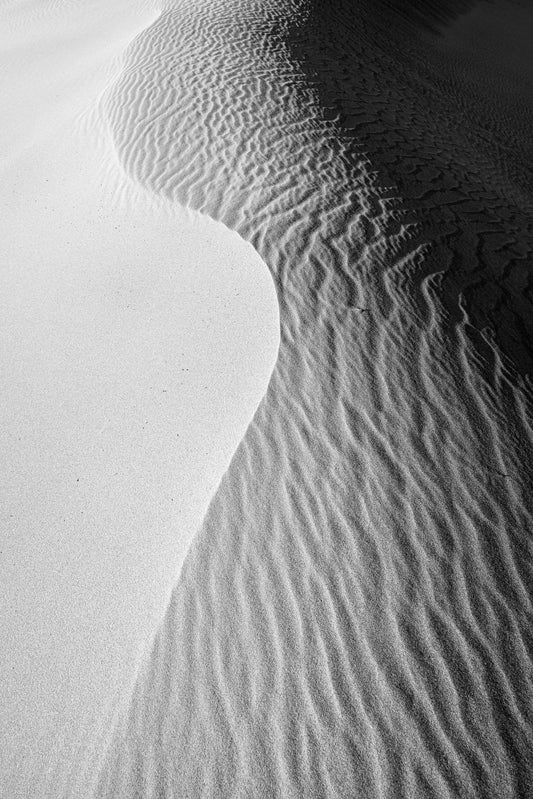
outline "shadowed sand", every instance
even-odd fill
[[[530,280],[531,230],[530,107],[519,94],[505,98],[481,51],[463,43],[501,13],[508,21],[507,42],[497,57],[514,74],[506,53],[532,15],[524,3],[464,4],[417,3],[400,25],[399,4],[380,2],[181,2],[167,2],[160,18],[138,39],[106,105],[117,151],[126,172],[153,193],[220,219],[252,243],[272,271],[281,309],[280,355],[266,395],[232,461],[182,568],[150,656],[143,665],[129,710],[119,722],[96,793],[100,797],[155,797],[464,799],[528,797],[532,775],[531,493]]]
[[[533,6],[530,2],[414,3],[407,9],[394,2],[364,3],[339,0],[327,8],[316,2],[291,50],[342,135],[363,149],[383,183],[395,185],[406,210],[419,228],[418,240],[432,247],[432,255],[418,271],[414,281],[419,284],[431,272],[440,274],[439,296],[453,322],[460,316],[459,305],[464,304],[477,350],[492,364],[492,355],[484,337],[489,337],[520,373],[532,375],[533,308],[530,275],[533,141],[530,133],[533,113],[533,71],[529,46],[533,22]],[[320,39],[320,48],[307,44]],[[367,58],[372,67],[360,68]],[[427,31],[439,27],[439,36]],[[410,26],[402,28],[407,14]]]
[[[412,35],[414,29],[424,29],[434,33],[439,32],[448,25],[479,5],[479,0],[414,0],[408,4],[400,0],[375,0],[370,4],[353,2],[352,9],[359,11],[366,6],[366,10],[372,13],[376,20],[383,19],[389,26],[389,32],[396,30],[399,25],[406,24]],[[349,8],[348,1],[344,7]]]

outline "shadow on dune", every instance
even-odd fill
[[[495,4],[468,0],[404,3],[399,0],[335,0],[331,3],[313,2],[313,11],[289,41],[290,49],[319,97],[326,114],[337,122],[340,135],[357,150],[366,152],[382,183],[395,185],[419,227],[421,241],[429,242],[432,251],[414,281],[419,284],[432,272],[440,274],[440,296],[453,324],[467,311],[471,336],[486,362],[486,373],[490,380],[494,345],[522,376],[533,372],[533,290],[531,264],[533,248],[533,146],[530,134],[533,104],[524,76],[529,70],[528,51],[517,59],[514,39],[527,22],[533,25],[526,6],[504,0]],[[499,61],[483,55],[483,27],[472,26],[467,53],[446,40],[446,26],[475,7],[487,17],[502,39]],[[518,101],[513,95],[514,87],[525,86]],[[500,76],[503,71],[509,72],[506,83]]]
[[[412,0],[408,3],[403,0],[376,0],[371,4],[375,9],[375,13],[381,15],[395,16],[399,20],[437,32],[459,16],[467,12],[481,2],[486,2],[486,0]]]

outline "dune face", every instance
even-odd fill
[[[0,365],[3,383],[0,410],[0,583],[3,589],[0,616],[0,797],[7,799],[88,797],[117,712],[127,702],[143,649],[151,644],[189,544],[267,386],[279,345],[278,305],[271,276],[254,248],[221,224],[171,204],[128,181],[117,160],[101,111],[101,95],[121,71],[120,55],[129,42],[158,16],[154,9],[130,0],[100,0],[89,3],[2,3],[0,10],[0,107],[2,111],[0,166]]]
[[[282,345],[267,393],[221,484],[183,566],[160,630],[138,680],[129,712],[119,725],[95,794],[99,797],[354,797],[398,799],[528,797],[532,782],[532,647],[530,302],[531,192],[529,106],[503,96],[485,71],[484,56],[461,45],[461,15],[477,30],[472,4],[415,4],[405,27],[397,3],[239,2],[169,2],[158,20],[135,42],[106,106],[117,152],[127,173],[151,192],[219,219],[251,242],[272,271],[280,305]],[[511,21],[508,37],[531,12],[525,4],[499,3]]]

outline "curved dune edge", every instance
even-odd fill
[[[279,311],[271,275],[252,247],[222,224],[176,207],[130,183],[119,168],[97,102],[112,75],[120,51],[155,15],[128,5],[128,19],[120,25],[120,4],[103,3],[90,9],[74,4],[57,17],[26,7],[24,20],[14,8],[2,18],[12,49],[5,57],[3,79],[10,84],[3,108],[7,144],[2,165],[2,217],[1,322],[3,390],[2,417],[2,540],[0,570],[3,594],[1,675],[3,724],[0,733],[0,795],[8,797],[57,797],[70,790],[86,796],[115,718],[128,701],[141,654],[153,637],[185,554],[210,500],[267,387],[279,345]]]
[[[273,3],[216,2],[168,3],[162,16],[135,45],[107,106],[117,151],[127,172],[150,191],[218,218],[250,240],[273,272],[281,308],[281,352],[268,391],[219,488],[183,568],[152,651],[137,682],[131,706],[119,724],[94,794],[99,797],[255,797],[476,798],[525,796],[531,783],[532,711],[531,567],[528,532],[532,522],[531,390],[468,303],[468,264],[480,264],[482,287],[519,253],[531,252],[527,214],[532,195],[516,176],[523,154],[518,147],[494,160],[490,137],[482,144],[485,113],[456,114],[460,78],[434,88],[410,49],[405,67],[402,34],[371,11],[396,4],[357,4],[358,18],[349,17],[350,4]],[[380,176],[393,173],[403,190],[380,187]],[[423,109],[435,97],[436,119]]]

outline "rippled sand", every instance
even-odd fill
[[[533,782],[531,576],[531,132],[531,66],[522,31],[533,24],[533,9],[527,3],[417,3],[407,8],[398,2],[185,2],[167,2],[159,20],[138,39],[107,106],[118,154],[130,176],[157,194],[221,220],[252,242],[275,276],[281,315],[281,349],[268,392],[232,461],[185,562],[161,627],[137,684],[130,710],[117,730],[97,791],[98,797],[421,797],[527,797]]]
[[[154,195],[220,220],[251,243],[272,272],[280,307],[281,345],[268,390],[212,500],[201,529],[192,543],[152,648],[141,668],[128,712],[119,720],[92,795],[100,799],[213,798],[513,799],[531,796],[533,756],[532,592],[531,259],[533,196],[529,40],[524,31],[533,29],[532,4],[515,0],[437,2],[270,0],[168,0],[157,20],[131,44],[124,69],[104,103],[117,155],[127,175]],[[70,785],[60,796],[87,796]]]

